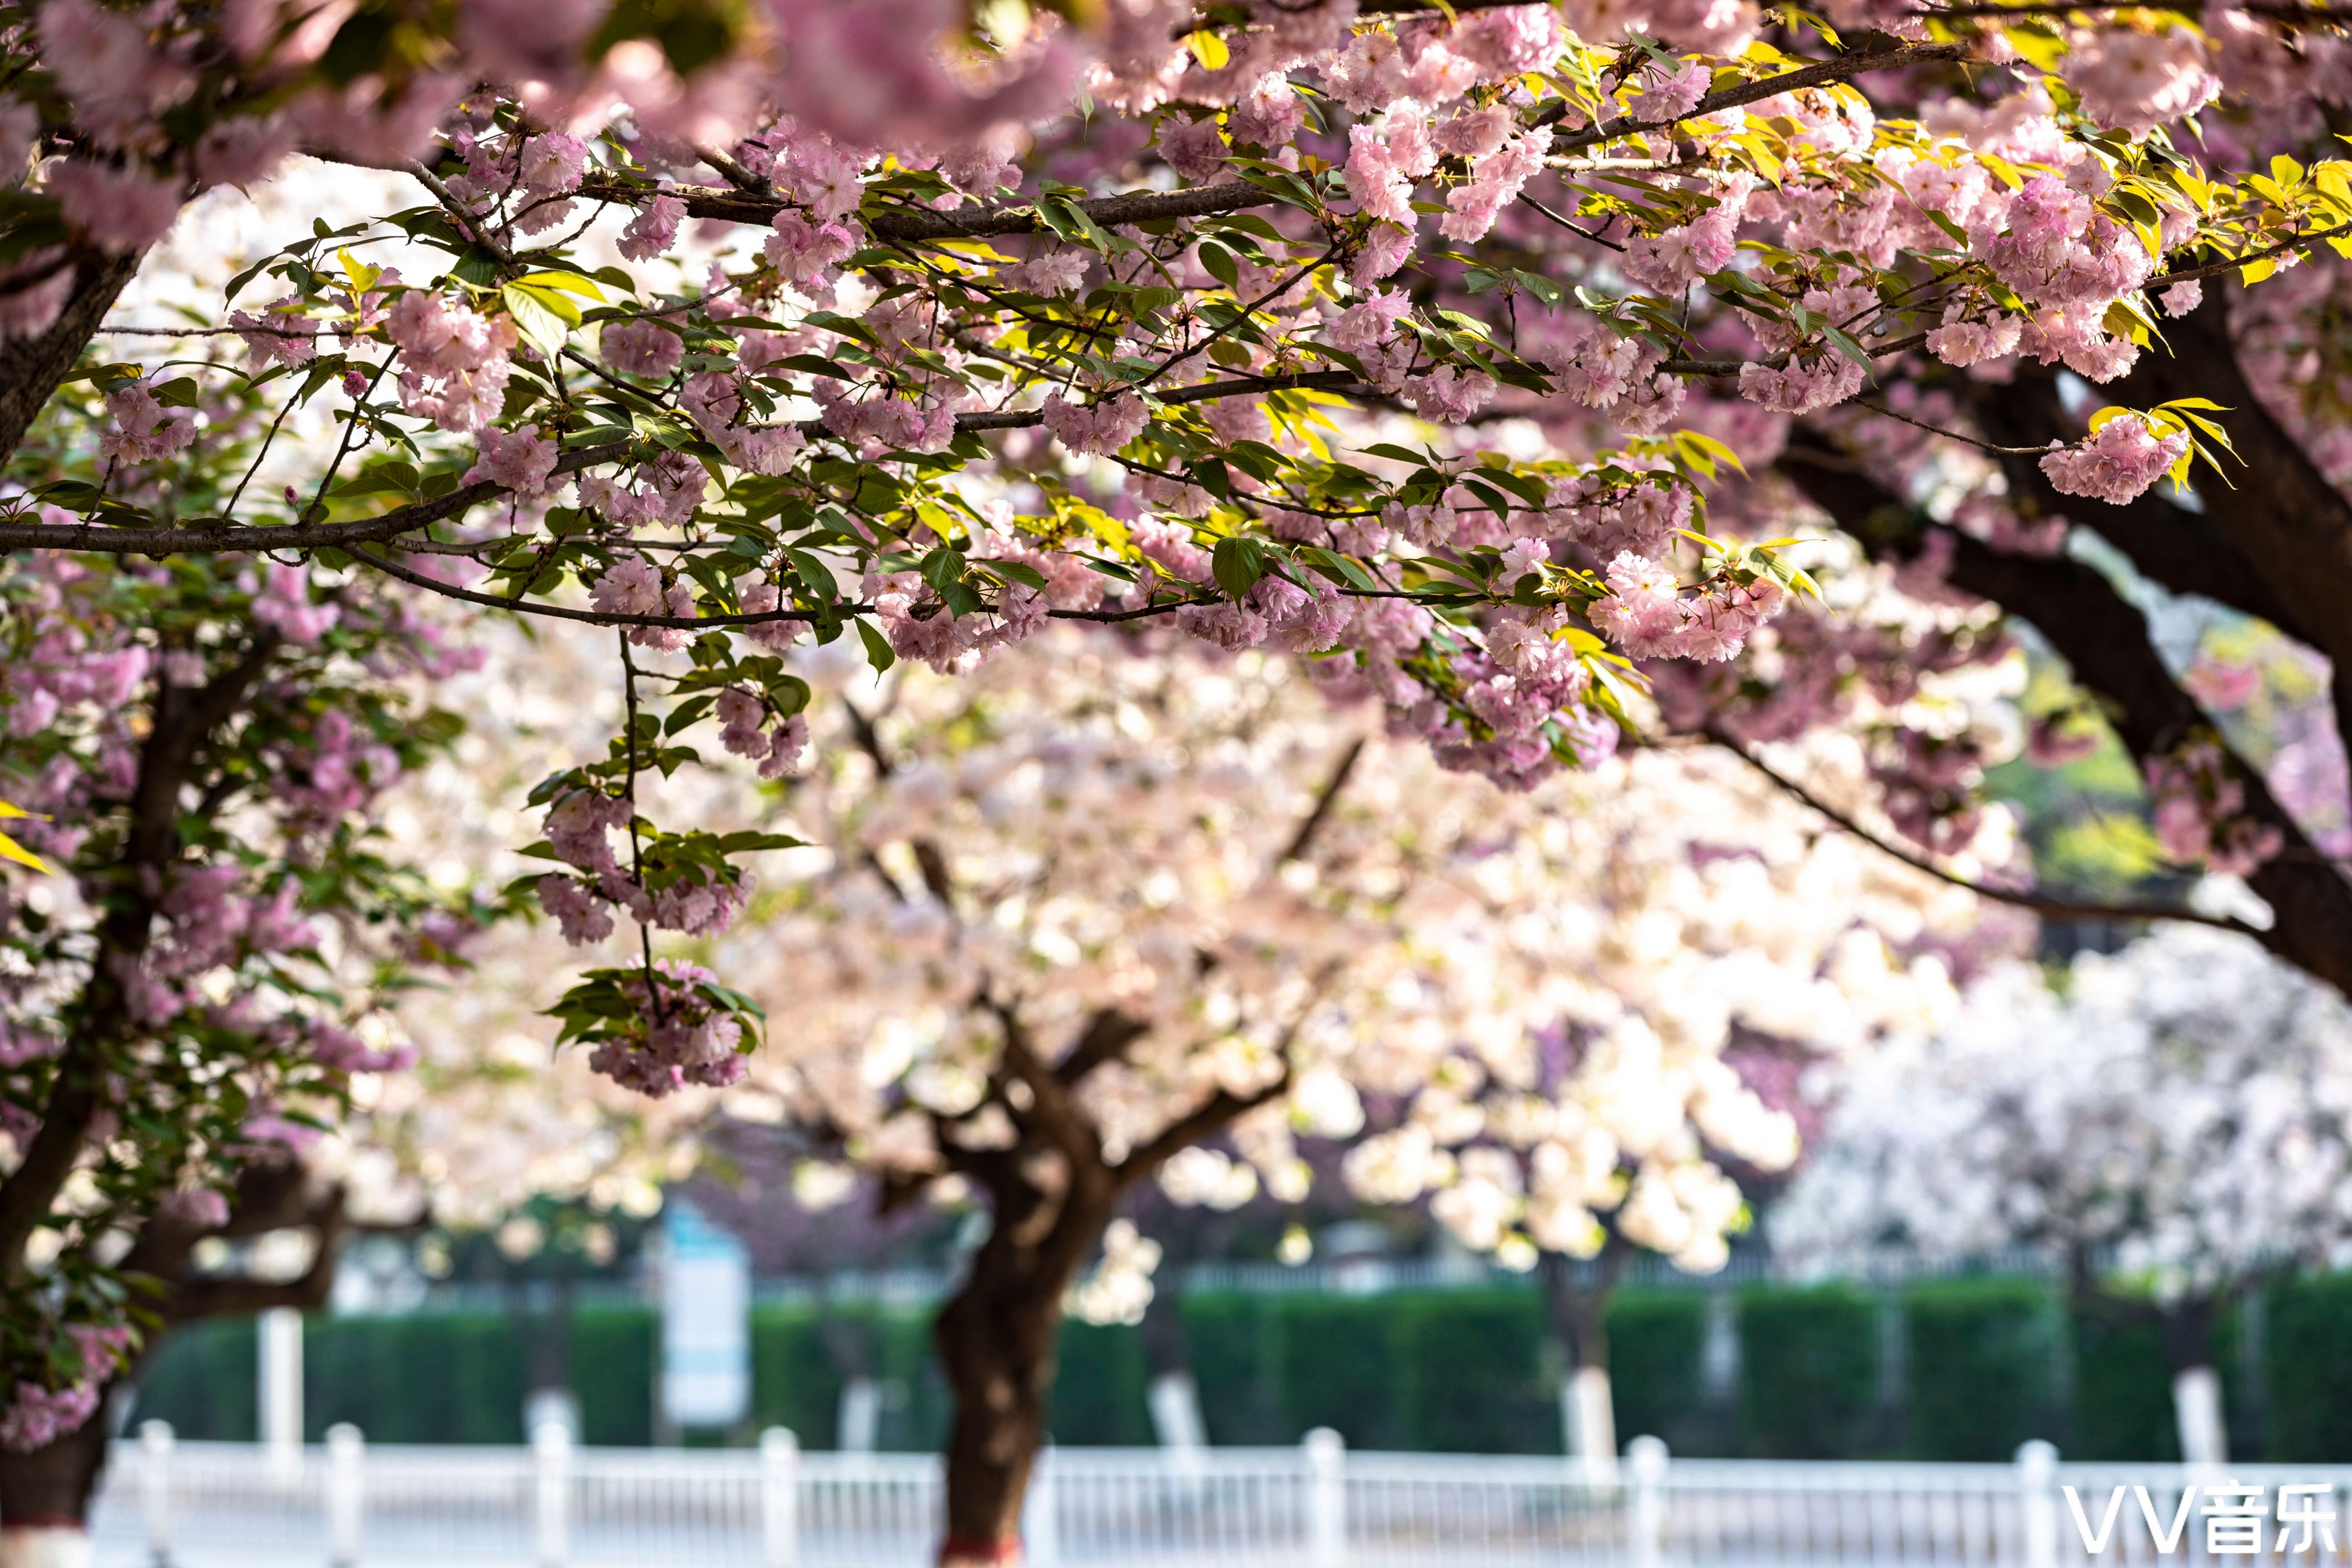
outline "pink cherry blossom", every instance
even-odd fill
[[[2090,497],[2118,506],[2135,500],[2189,451],[2190,437],[2184,431],[2158,437],[2144,418],[2129,413],[2108,420],[2099,430],[2069,447],[2053,441],[2051,452],[2040,459],[2039,467],[2061,493]]]

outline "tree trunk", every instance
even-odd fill
[[[877,1445],[880,1395],[876,1375],[872,1327],[863,1317],[852,1318],[829,1294],[819,1299],[818,1336],[843,1383],[836,1406],[835,1447],[845,1451],[871,1452]]]
[[[550,1280],[522,1282],[515,1288],[522,1293],[522,1303],[514,1314],[526,1342],[527,1375],[523,1427],[527,1438],[549,1423],[562,1426],[577,1443],[581,1436],[580,1409],[571,1375],[571,1332],[574,1303],[574,1280],[569,1267],[561,1267]]]
[[[0,461],[14,455],[34,420],[72,369],[106,313],[139,268],[139,255],[95,255],[78,261],[75,287],[55,323],[37,338],[0,342]]]
[[[1592,1366],[1605,1372],[1609,1364],[1606,1316],[1615,1280],[1606,1278],[1591,1283],[1580,1283],[1572,1279],[1572,1260],[1557,1255],[1546,1255],[1542,1274],[1547,1305],[1554,1337],[1571,1370]]]
[[[940,1559],[943,1568],[968,1563],[1004,1564],[1019,1562],[1022,1508],[1045,1426],[1066,1279],[1053,1279],[999,1255],[992,1244],[975,1256],[971,1276],[939,1316],[933,1333],[956,1406],[946,1453],[947,1521]]]
[[[1946,529],[1873,481],[1838,452],[1799,443],[1775,467],[1879,561],[1912,560],[1932,535],[1950,545],[1949,583],[2034,626],[2069,666],[2077,683],[2108,700],[2110,722],[2128,751],[2141,763],[2165,754],[2208,721],[2197,700],[2179,686],[2152,641],[2146,616],[2092,567],[2069,556],[2034,557],[2002,552],[1967,534]],[[2244,816],[2280,831],[2285,848],[2249,874],[2247,882],[2275,913],[2273,923],[2254,934],[2271,952],[2347,995],[2352,995],[2352,884],[2312,844],[2301,825],[2276,801],[2263,775],[2232,755],[2231,777],[2244,790]]]
[[[1190,1368],[1190,1343],[1174,1290],[1155,1290],[1139,1328],[1150,1376],[1146,1399],[1159,1444],[1176,1450],[1194,1450],[1205,1446],[1205,1430],[1196,1385]]]
[[[2211,1341],[2220,1312],[2219,1301],[2201,1298],[2183,1301],[2160,1310],[2161,1338],[2171,1377],[2177,1434],[2183,1461],[2191,1464],[2220,1464],[2227,1461],[2227,1427],[2220,1373],[2212,1364]]]
[[[0,1568],[85,1568],[90,1559],[86,1527],[89,1507],[103,1470],[107,1454],[107,1420],[103,1407],[80,1427],[30,1453],[0,1452]]]
[[[1064,1298],[1082,1261],[1098,1241],[1109,1219],[1112,1194],[1085,1190],[1049,1196],[1021,1183],[998,1187],[992,1233],[973,1256],[965,1282],[941,1310],[934,1325],[934,1341],[956,1406],[946,1451],[946,1529],[940,1559],[943,1568],[1020,1562],[1022,1510],[1039,1449],[1043,1444]]]
[[[1558,1254],[1547,1254],[1540,1271],[1553,1334],[1568,1367],[1561,1389],[1563,1435],[1570,1455],[1581,1460],[1588,1477],[1598,1481],[1614,1479],[1617,1444],[1610,1381],[1606,1319],[1609,1306],[1632,1255],[1630,1247],[1612,1235],[1597,1259],[1593,1278],[1581,1282],[1574,1278],[1574,1261]]]

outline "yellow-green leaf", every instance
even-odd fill
[[[594,280],[576,273],[551,270],[532,272],[517,280],[520,286],[546,289],[558,289],[603,302],[606,297]]]
[[[51,868],[5,833],[0,833],[0,858],[22,864],[42,874],[50,874]],[[0,820],[17,819],[47,820],[4,800],[0,800]]]
[[[1222,37],[1212,31],[1202,29],[1187,35],[1184,41],[1186,47],[1205,69],[1213,71],[1224,68],[1230,59],[1229,47]]]

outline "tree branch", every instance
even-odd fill
[[[1168,192],[1132,192],[1072,204],[1103,227],[1213,215],[1280,204],[1286,199],[1269,190],[1242,182],[1229,182]],[[1025,203],[962,213],[939,213],[913,207],[893,208],[864,217],[869,232],[877,238],[907,242],[979,238],[1051,232],[1034,205]],[[701,185],[653,186],[606,175],[590,175],[576,194],[593,200],[631,205],[664,194],[682,199],[690,216],[765,226],[793,205],[772,194]]]
[[[13,457],[31,426],[78,362],[81,352],[98,331],[106,312],[138,269],[141,257],[134,255],[85,255],[73,263],[77,271],[72,291],[55,321],[37,337],[0,341],[0,462]]]
[[[1056,1077],[1066,1085],[1075,1086],[1100,1067],[1118,1058],[1129,1045],[1150,1032],[1150,1025],[1113,1007],[1099,1008],[1088,1020],[1073,1048],[1055,1068]]]
[[[1345,786],[1366,744],[1365,739],[1360,735],[1345,748],[1308,812],[1286,847],[1275,861],[1276,867],[1304,858],[1338,797]]]
[[[2022,458],[2000,464],[2010,495],[2036,517],[2061,517],[2095,532],[2125,555],[2142,575],[2177,594],[2198,594],[2266,621],[2315,649],[2319,642],[2302,628],[2300,619],[2217,525],[2210,511],[2200,515],[2166,499],[2161,489],[2152,489],[2124,506],[2090,503],[2060,495],[2035,461]],[[1998,387],[1962,379],[1958,387],[1979,426],[2015,440],[2069,437],[2079,426],[2063,413],[2054,373],[2035,374],[2024,368],[2011,384]],[[2145,402],[2164,402],[2164,395],[2149,388]]]
[[[1782,773],[1719,729],[1711,726],[1703,732],[1709,742],[1732,752],[1783,791],[1848,834],[1916,870],[1988,900],[2023,909],[2046,918],[2179,921],[2205,925],[2258,937],[2259,930],[2231,917],[2209,915],[2182,906],[2087,903],[1972,881],[1871,832],[1849,815],[1821,800],[1801,783]]]
[[[1941,533],[1951,544],[1949,583],[2034,626],[2083,686],[2112,703],[2115,730],[2129,752],[2145,766],[2212,724],[2200,705],[2179,684],[2152,642],[2145,616],[2093,567],[2066,556],[2033,557],[2000,552],[1965,533],[1945,530],[1867,479],[1843,458],[1799,443],[1786,450],[1775,466],[1878,561],[1915,557],[1931,533]],[[2272,952],[2352,995],[2352,886],[2314,846],[2299,822],[2275,799],[2263,775],[2224,745],[2226,766],[2244,791],[2244,816],[2259,825],[2277,828],[2284,847],[2281,854],[2255,868],[2244,880],[2275,914],[2272,926],[2254,934]]]
[[[1691,110],[1665,120],[1643,121],[1622,115],[1593,127],[1556,136],[1549,151],[1559,154],[1642,132],[1667,129],[1681,122],[1795,90],[1845,80],[1858,74],[1935,61],[1963,61],[1977,58],[1976,47],[1967,43],[1925,43],[1872,51],[1856,51],[1768,77],[1741,83],[1705,95]]]
[[[415,530],[460,515],[472,507],[510,493],[508,488],[485,479],[439,497],[373,518],[330,523],[176,529],[116,529],[99,524],[0,523],[0,550],[35,549],[156,556],[267,550],[305,550],[389,542]],[[1159,405],[1173,406],[1283,390],[1320,389],[1358,395],[1370,392],[1351,371],[1328,371],[1267,376],[1246,375],[1148,394]],[[1034,427],[1045,422],[1040,410],[960,414],[957,429],[978,432]],[[561,475],[629,458],[635,443],[610,443],[560,455],[552,472]],[[591,616],[580,612],[556,612],[561,618],[589,620],[600,625],[678,626],[698,624],[670,617]],[[512,603],[410,577],[404,579],[457,598],[512,609]],[[701,624],[756,624],[763,620],[808,619],[802,612],[774,612],[766,616]],[[812,438],[834,438],[821,419],[792,425]],[[376,556],[362,557],[395,575],[404,575]]]
[[[1176,1153],[1222,1131],[1243,1115],[1277,1100],[1289,1091],[1293,1073],[1286,1051],[1281,1074],[1273,1083],[1250,1094],[1239,1096],[1221,1088],[1191,1111],[1176,1120],[1143,1146],[1131,1152],[1112,1170],[1119,1187],[1128,1187],[1154,1173]]]
[[[1071,1184],[1100,1184],[1110,1174],[1097,1131],[1071,1099],[1068,1085],[1043,1062],[1030,1045],[1027,1031],[1010,1005],[1001,1001],[991,991],[979,997],[980,1005],[998,1020],[1003,1035],[1002,1058],[1014,1079],[1028,1089],[1033,1099],[1027,1116],[1069,1160]]]
[[[274,627],[257,627],[244,657],[193,694],[160,680],[153,687],[152,727],[141,746],[122,849],[110,871],[111,907],[99,928],[99,943],[39,1124],[16,1169],[0,1183],[0,1279],[13,1278],[23,1268],[26,1244],[49,1210],[80,1155],[84,1140],[103,1102],[109,1058],[134,1028],[121,968],[137,963],[151,942],[150,929],[163,875],[177,856],[180,798],[205,738],[242,703],[282,640]]]
[[[366,519],[323,523],[173,529],[120,529],[99,524],[0,523],[0,550],[39,549],[122,554],[163,555],[274,550],[310,550],[391,541],[401,535],[461,515],[475,506],[509,493],[507,487],[487,480],[462,487],[444,496]],[[552,471],[559,476],[627,458],[635,443],[620,442],[577,449],[559,456]]]

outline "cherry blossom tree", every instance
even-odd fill
[[[1786,800],[1770,782],[1721,757],[1637,753],[1610,787],[1580,795],[1530,899],[1572,897],[1576,912],[1545,958],[1581,977],[1578,994],[1538,1037],[1533,1080],[1495,1079],[1464,1103],[1424,1092],[1402,1128],[1364,1141],[1346,1163],[1357,1190],[1393,1202],[1424,1183],[1433,1215],[1463,1244],[1538,1274],[1566,1372],[1562,1415],[1571,1450],[1605,1474],[1616,1452],[1606,1314],[1629,1264],[1646,1250],[1691,1273],[1712,1273],[1727,1262],[1727,1238],[1748,1225],[1748,1203],[1735,1176],[1770,1177],[1788,1171],[1801,1152],[1791,1096],[1775,1083],[1769,1103],[1736,1067],[1791,1054],[1839,1060],[1933,1030],[1957,1001],[1950,976],[2015,943],[2019,933],[1969,896],[1916,874]],[[1447,1152],[1443,1144],[1474,1127],[1477,1133]]]
[[[118,577],[63,557],[11,565],[6,787],[42,812],[17,830],[41,865],[11,876],[5,1038],[9,1201],[30,1204],[62,1085],[92,1094],[88,1122],[17,1250],[15,1381],[0,1424],[1,1563],[70,1562],[87,1550],[78,1529],[104,1462],[107,1424],[95,1414],[181,1324],[211,1316],[325,1304],[348,1240],[372,1231],[488,1227],[536,1196],[578,1201],[585,1209],[646,1213],[679,1166],[655,1108],[572,1060],[548,1067],[549,1028],[529,987],[562,957],[554,932],[484,922],[499,910],[473,891],[520,821],[478,811],[484,770],[543,769],[542,750],[576,744],[581,728],[571,707],[478,703],[468,690],[500,679],[445,645],[443,630],[350,582],[298,598],[300,581],[224,582],[200,563]],[[505,717],[463,736],[430,694]],[[403,701],[387,701],[381,678],[402,670]]]
[[[93,1413],[103,1392],[172,1321],[316,1296],[343,1222],[339,1194],[298,1158],[365,1081],[410,1059],[384,1009],[404,986],[453,963],[485,910],[427,883],[365,821],[368,803],[448,740],[453,721],[425,701],[423,686],[457,661],[437,627],[362,583],[316,583],[305,567],[198,557],[120,572],[67,555],[15,557],[0,578],[7,646],[0,775],[24,810],[16,837],[44,865],[13,869],[0,910],[5,979],[0,982],[0,1110],[10,1151],[0,1202],[8,1397],[0,1416],[0,1489],[11,1521],[78,1518],[104,1449]],[[320,1266],[279,1279],[216,1274],[195,1263],[205,1244],[291,1229],[312,1231]],[[224,461],[184,469],[183,504],[204,505],[236,475],[230,410],[215,406]],[[103,455],[89,444],[46,458],[94,490]]]
[[[1771,1220],[1776,1248],[1821,1260],[1888,1243],[1952,1258],[2017,1244],[2048,1248],[2063,1259],[2077,1307],[2097,1312],[2153,1314],[2176,1379],[2186,1458],[2222,1458],[2212,1340],[2221,1314],[2252,1286],[2297,1263],[2332,1263],[2352,1236],[2352,1015],[2340,997],[2236,934],[2176,927],[2113,955],[2078,957],[2063,993],[2027,965],[2000,970],[1969,989],[1963,1011],[1938,1037],[1894,1046],[1848,1065],[1826,1132]]]
[[[637,648],[684,652],[782,724],[803,698],[760,648],[856,626],[870,655],[962,666],[1055,618],[1170,618],[1223,644],[1337,650],[1457,764],[1515,779],[1594,760],[1627,711],[1622,655],[1705,663],[1734,657],[1811,581],[1746,521],[1784,525],[1793,484],[1884,556],[1911,556],[2063,640],[2088,626],[1978,568],[1985,538],[2039,540],[2060,497],[2127,512],[2153,483],[2266,420],[2222,346],[2084,436],[2032,363],[2112,380],[2210,279],[2290,270],[2347,238],[2343,164],[2283,154],[2258,168],[2230,115],[2341,96],[2345,42],[2331,15],[2263,5],[2219,14],[1851,5],[1822,19],[1712,6],[1195,12],[1171,0],[969,24],[932,0],[730,13],[481,5],[340,18],[175,7],[140,18],[65,0],[24,21],[17,121],[41,161],[26,186],[9,434],[23,430],[190,191],[263,176],[291,149],[410,170],[425,204],[295,242],[222,309],[278,396],[335,405],[344,438],[317,482],[169,531],[100,494],[83,524],[27,510],[0,542],[33,548],[316,552],[436,592],[620,627]],[[2247,870],[2283,910],[2266,939],[2319,974],[2343,979],[2341,879],[2302,858],[2295,827],[2117,626],[2069,657],[2126,721],[2155,785],[2197,805],[2215,863]],[[631,860],[563,893],[672,922],[731,900],[740,854],[645,823]],[[1967,748],[1894,735],[1890,790],[1962,811],[1972,770]],[[183,425],[137,376],[107,382],[122,462],[168,458]],[[628,733],[620,757],[562,787],[572,816],[629,815],[628,781],[678,756]],[[585,981],[593,1038],[633,1049],[662,985]],[[2097,612],[2104,588],[2033,555],[2001,570]],[[1467,422],[1524,416],[1549,442],[1483,444]],[[394,237],[441,254],[414,278],[367,259]],[[751,249],[680,248],[688,217],[757,240]],[[2308,456],[2271,468],[2334,512]],[[2035,439],[2008,446],[1986,420],[2038,409]],[[2022,375],[2036,392],[1963,407],[1990,377]],[[1387,441],[1398,410],[1463,434]],[[1932,476],[1940,499],[1892,532],[1889,518]],[[1878,409],[1932,428],[1899,452]]]
[[[0,142],[24,152],[0,237],[0,441],[15,483],[0,548],[208,573],[306,624],[337,594],[410,592],[599,629],[623,702],[608,749],[546,781],[544,907],[573,935],[636,925],[629,956],[580,976],[558,1014],[612,1077],[652,1089],[733,1080],[759,1025],[740,974],[656,963],[653,934],[718,935],[771,839],[640,810],[708,736],[782,774],[801,756],[809,687],[784,654],[811,647],[967,673],[1055,619],[1172,626],[1221,647],[1307,656],[1333,695],[1370,694],[1444,765],[1524,788],[1605,761],[1625,734],[1721,746],[1924,868],[2045,914],[2080,903],[2003,880],[1975,787],[2000,731],[1921,683],[2000,660],[2004,616],[2034,626],[2145,772],[2182,861],[2243,879],[2268,919],[2125,908],[2235,927],[2339,990],[2352,984],[2352,889],[2271,780],[2233,747],[2121,587],[2065,546],[2105,538],[2146,579],[2258,616],[2338,669],[2346,663],[2341,333],[2331,332],[2352,196],[2325,113],[2352,96],[2340,16],[2266,0],[2127,8],[1841,0],[1822,16],[1728,0],[1604,5],[1193,5],[1187,0],[960,8],[940,0],[641,6],[484,0],[326,10],[53,1],[8,13]],[[114,300],[196,192],[263,181],[295,153],[398,174],[414,204],[306,230],[133,358],[98,337]],[[187,472],[234,430],[293,431],[314,419],[332,437],[293,483],[189,488]],[[53,1150],[78,1140],[72,1098],[33,1107]],[[102,405],[97,463],[57,459]],[[0,1190],[0,1268],[26,1237]],[[1889,576],[1934,616],[1881,602]]]
[[[789,1023],[744,1057],[724,1016],[698,1005],[716,982],[680,958],[657,960],[674,1011],[661,1052],[604,1058],[604,1069],[657,1094],[727,1075],[798,1135],[814,1171],[845,1163],[880,1184],[886,1205],[955,1199],[984,1205],[990,1226],[935,1329],[957,1413],[949,1444],[949,1560],[997,1560],[1013,1548],[1066,1305],[1097,1319],[1140,1316],[1157,1244],[1111,1225],[1140,1184],[1210,1207],[1305,1196],[1316,1141],[1348,1141],[1347,1189],[1379,1204],[1422,1201],[1474,1247],[1531,1257],[1535,1246],[1590,1256],[1612,1231],[1699,1268],[1717,1266],[1741,1203],[1708,1149],[1770,1163],[1793,1152],[1789,1119],[1760,1105],[1717,1054],[1736,1022],[1858,1049],[1888,1029],[1927,1027],[1950,992],[1942,944],[1968,941],[1978,900],[1833,833],[1738,763],[1707,749],[1647,752],[1522,794],[1445,773],[1421,747],[1376,736],[1366,705],[1337,705],[1287,663],[1260,655],[1138,657],[1130,632],[1052,637],[958,681],[918,671],[877,683],[855,655],[796,655],[793,668],[819,691],[812,768],[785,787],[775,826],[798,839],[731,929],[699,956]]]

